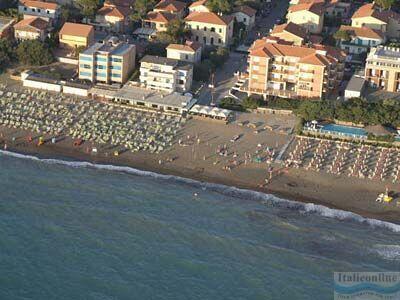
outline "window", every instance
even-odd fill
[[[97,65],[96,68],[99,69],[105,69],[105,66],[101,65]]]
[[[121,70],[121,67],[119,66],[112,66],[114,65],[110,66],[110,69],[119,70]]]
[[[112,58],[112,61],[115,62],[122,62],[122,59],[120,58]]]
[[[199,30],[200,29],[198,24],[197,26],[197,30]]]
[[[207,27],[204,27],[203,30],[206,31],[207,31]]]
[[[91,73],[89,72],[80,72],[81,77],[82,76],[85,76],[90,77],[91,75]]]
[[[92,57],[84,56],[80,56],[80,60],[87,61],[92,61]]]
[[[210,42],[211,45],[214,45],[214,39],[215,38],[211,37]]]
[[[116,73],[112,73],[111,76],[117,78],[121,78],[121,74]]]
[[[222,41],[219,37],[218,42],[220,44],[222,44]]]
[[[243,18],[243,22],[246,22],[247,20],[247,18]]]
[[[213,32],[215,32],[215,28],[213,27],[211,27],[210,31]]]
[[[80,64],[80,67],[86,69],[91,69],[91,66],[86,64]]]
[[[27,7],[24,7],[24,11],[27,11]]]
[[[203,37],[203,41],[206,45],[207,41],[206,37]]]
[[[41,11],[41,9],[38,9],[39,14]]]
[[[107,62],[107,59],[102,57],[96,57],[96,61],[105,62]]]
[[[220,33],[222,33],[222,29],[220,27],[219,32]]]
[[[195,40],[198,41],[199,41],[199,37],[197,36],[195,36]]]
[[[46,13],[49,14],[50,14],[50,11],[48,9]]]
[[[185,54],[185,59],[188,60],[189,59],[189,55]]]
[[[36,9],[34,8],[32,8],[32,12],[36,12]]]

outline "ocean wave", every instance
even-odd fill
[[[35,156],[22,154],[4,150],[0,150],[0,154],[22,159],[27,159],[52,164],[63,165],[76,168],[91,168],[95,169],[122,172],[134,175],[151,177],[164,180],[172,180],[205,189],[207,189],[221,193],[225,195],[239,198],[250,199],[258,201],[282,208],[296,210],[304,214],[315,214],[324,217],[342,220],[354,221],[374,227],[385,228],[395,232],[400,232],[400,225],[375,219],[366,218],[354,213],[347,211],[329,208],[325,206],[311,203],[303,203],[291,200],[279,198],[273,195],[255,191],[233,187],[220,184],[203,182],[187,178],[171,175],[165,175],[149,171],[145,171],[125,166],[120,166],[104,164],[99,164],[83,161],[71,161],[65,160],[40,158]]]
[[[378,245],[374,245],[373,250],[381,257],[388,260],[396,260],[396,261],[400,260],[400,245],[394,245],[376,244]]]

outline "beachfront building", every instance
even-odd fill
[[[167,30],[167,26],[169,22],[179,17],[175,14],[174,14],[167,12],[160,12],[152,11],[147,14],[145,21],[144,19],[145,25],[144,27],[153,29],[157,31],[158,32],[162,32]]]
[[[287,23],[279,25],[275,25],[274,29],[271,31],[270,35],[274,37],[277,37],[288,42],[292,42],[295,45],[300,46],[304,44],[306,42],[307,38],[307,33],[306,29],[299,25],[289,22],[291,23]]]
[[[345,57],[344,53],[332,47],[328,47],[320,45],[313,45],[312,47],[288,45],[264,38],[255,41],[249,50],[248,81],[243,90],[250,94],[258,94],[264,96],[270,95],[291,98],[322,98],[329,94],[336,92],[343,78]]]
[[[400,92],[400,48],[379,46],[375,48],[372,48],[366,60],[365,77],[370,86],[388,91],[389,92]]]
[[[305,28],[309,33],[318,34],[322,32],[324,17],[324,2],[319,0],[307,2],[301,2],[298,4],[293,5],[288,8],[287,21],[288,23],[291,22],[299,25]]]
[[[192,3],[189,7],[189,11],[190,13],[195,12],[211,12],[211,10],[206,6],[207,0],[200,0]]]
[[[79,79],[88,80],[92,82],[101,82],[109,84],[112,83],[125,83],[128,79],[135,66],[135,59],[136,51],[135,46],[124,42],[120,42],[116,39],[111,39],[101,43],[96,43],[79,54]]]
[[[179,1],[175,0],[162,0],[154,7],[153,11],[158,12],[164,12],[177,15],[180,18],[184,18],[186,14],[186,3],[184,2]]]
[[[387,38],[400,38],[400,15],[393,11],[389,10],[384,10],[380,8],[380,7],[373,3],[369,3],[362,6],[354,13],[351,19],[351,26],[356,27],[367,27],[372,29],[379,30],[385,34]]]
[[[97,12],[94,19],[85,19],[86,23],[93,26],[96,31],[104,32],[109,33],[124,33],[129,29],[131,24],[129,16],[131,10],[127,7],[118,5],[110,1],[106,1],[103,6]]]
[[[38,17],[33,17],[31,18],[27,18],[22,20],[14,25],[14,31],[15,39],[19,41],[28,40],[37,40],[44,41],[48,35],[48,31],[49,23],[43,19]]]
[[[58,22],[60,15],[60,6],[56,3],[40,1],[28,0],[20,0],[19,3],[18,10],[19,14],[23,15],[24,19],[29,18],[35,17],[39,17],[53,25]]]
[[[190,91],[193,79],[193,65],[190,63],[170,58],[148,55],[146,55],[140,62],[140,82],[144,87],[161,91],[170,92],[186,92]]]
[[[342,39],[338,40],[338,44],[342,50],[350,54],[356,54],[367,53],[371,47],[375,47],[384,43],[386,40],[385,36],[380,30],[372,29],[368,27],[355,27],[343,25],[339,28],[339,32],[346,33]]]
[[[234,8],[232,15],[233,15],[236,21],[242,23],[246,26],[246,30],[250,30],[254,27],[255,23],[256,10],[246,5],[243,5],[238,7]]]
[[[87,47],[94,43],[94,29],[92,25],[74,23],[66,22],[61,29],[59,33],[59,41],[60,47],[67,48]]]
[[[221,46],[226,47],[230,45],[232,41],[233,33],[233,29],[234,17],[230,16],[221,16],[211,12],[191,12],[185,19],[186,24],[187,28],[191,31],[191,37],[192,41],[198,42],[204,45],[217,46]]]
[[[202,49],[201,44],[197,43],[198,42],[187,41],[184,45],[178,44],[171,44],[167,46],[167,57],[170,58],[193,63],[199,63],[201,60],[201,53]]]
[[[0,17],[0,38],[9,39],[13,38],[14,35],[13,26],[15,22],[15,20],[11,18],[8,18]]]

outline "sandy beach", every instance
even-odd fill
[[[396,199],[391,203],[375,203],[378,194],[384,191],[385,186],[395,193],[400,194],[400,186],[374,180],[353,178],[302,169],[285,168],[276,164],[255,163],[250,161],[228,170],[224,167],[230,164],[232,159],[232,151],[239,153],[248,152],[260,145],[281,148],[283,144],[287,143],[288,137],[279,133],[270,133],[266,135],[252,133],[252,128],[239,127],[235,124],[222,125],[200,120],[189,120],[170,149],[158,154],[143,152],[132,153],[128,152],[114,157],[112,147],[98,146],[86,141],[80,146],[73,146],[74,139],[66,137],[54,144],[45,136],[46,143],[37,147],[38,134],[23,130],[0,127],[0,146],[7,144],[7,150],[25,154],[34,155],[43,158],[58,158],[106,164],[129,166],[137,169],[189,178],[205,182],[216,183],[269,193],[288,199],[309,203],[319,204],[332,208],[353,212],[363,216],[400,224],[400,207],[396,206]],[[243,135],[238,141],[227,145],[229,156],[225,157],[215,153],[215,149],[229,142],[229,136],[233,136],[236,132]],[[272,168],[276,171],[269,183],[265,184],[267,176],[267,168]],[[99,150],[95,154],[89,151],[94,147]],[[34,137],[32,142],[27,140],[28,135]],[[246,114],[242,118],[248,119],[250,115]],[[265,118],[263,115],[255,118]]]

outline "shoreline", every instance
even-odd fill
[[[173,165],[165,164],[159,165],[157,158],[149,159],[143,159],[141,155],[133,154],[128,157],[120,156],[116,157],[112,156],[96,155],[88,154],[71,147],[66,147],[56,144],[45,144],[39,147],[32,144],[22,146],[15,145],[7,147],[7,151],[25,155],[30,155],[38,157],[40,159],[57,159],[69,161],[87,162],[96,164],[109,165],[124,167],[130,167],[142,171],[146,171],[164,175],[177,176],[185,179],[189,179],[207,183],[224,185],[228,187],[232,187],[270,194],[274,196],[288,200],[309,204],[321,205],[327,208],[351,212],[369,219],[375,219],[396,224],[400,224],[400,210],[395,208],[394,210],[378,210],[370,206],[363,208],[359,207],[355,201],[346,201],[339,203],[323,197],[332,192],[325,187],[320,187],[316,189],[316,193],[310,193],[310,183],[307,178],[302,178],[304,174],[305,170],[292,170],[301,175],[293,176],[282,174],[276,176],[268,187],[259,187],[256,183],[252,184],[249,180],[238,180],[229,176],[221,176],[208,171],[203,168],[184,168]],[[335,184],[332,182],[331,188],[335,189]],[[348,191],[340,191],[342,194]]]

